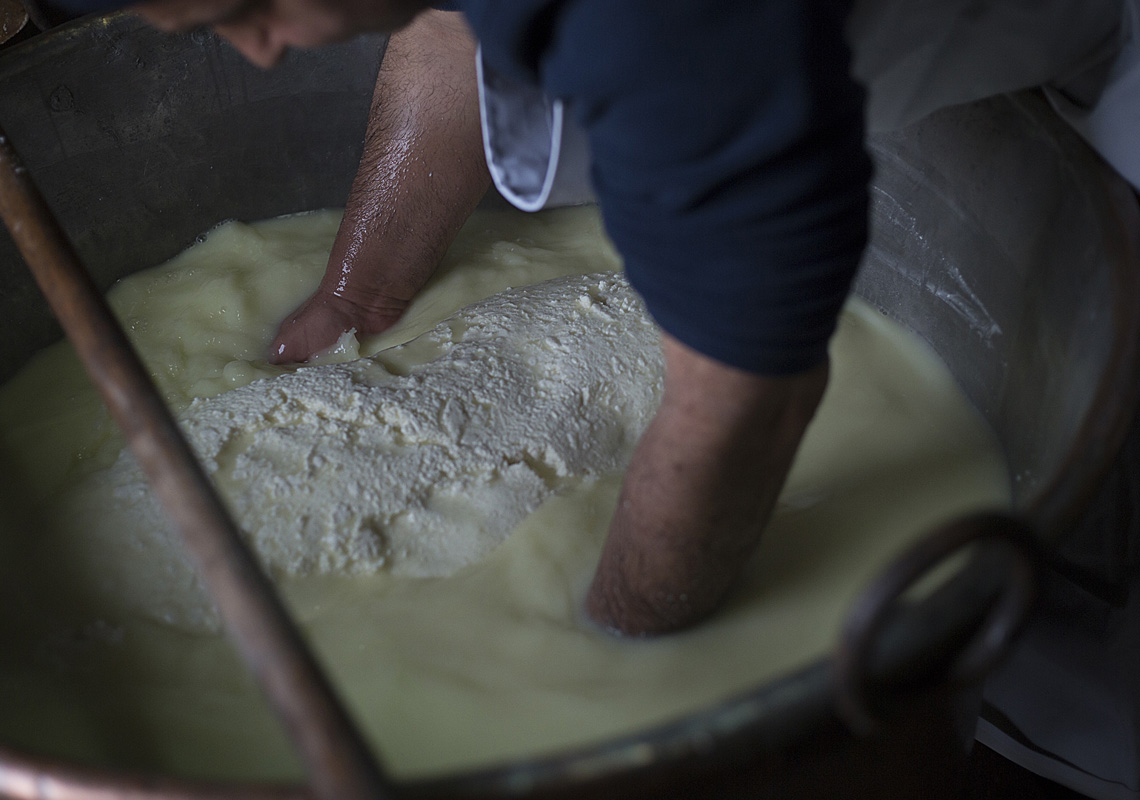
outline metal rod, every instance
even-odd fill
[[[35,278],[167,512],[182,534],[184,545],[218,609],[230,637],[300,753],[318,800],[361,800],[395,796],[274,591],[243,541],[118,323],[8,141],[0,129],[0,214]]]

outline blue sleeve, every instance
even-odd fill
[[[763,374],[793,374],[821,363],[866,242],[870,163],[863,146],[862,90],[850,79],[843,30],[849,3],[841,0],[576,0],[545,4],[532,0],[515,5],[542,9],[521,22],[488,25],[505,5],[482,0],[472,19],[488,57],[500,57],[518,73],[531,72],[550,94],[567,99],[590,136],[595,187],[609,233],[624,258],[627,274],[661,328],[691,347],[728,365]]]

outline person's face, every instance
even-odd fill
[[[132,7],[132,11],[157,28],[170,32],[185,32],[202,27],[211,27],[251,61],[261,67],[269,67],[277,63],[289,47],[307,48],[346,40],[358,34],[370,31],[390,32],[407,23],[428,0],[148,0]]]

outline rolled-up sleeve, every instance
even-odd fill
[[[564,98],[588,133],[593,159],[593,179],[608,232],[624,258],[627,274],[661,328],[692,348],[729,365],[762,374],[792,374],[821,363],[866,242],[869,164],[863,145],[863,93],[849,76],[849,54],[842,34],[849,3],[776,0],[571,0],[552,4],[496,44],[514,54],[515,68],[532,69],[548,93]]]

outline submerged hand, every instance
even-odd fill
[[[587,614],[610,632],[632,635],[657,635],[693,625],[711,614],[731,589],[769,517],[804,432],[817,407],[827,381],[827,364],[794,376],[771,378],[743,372],[706,358],[666,335],[663,339],[666,371],[662,406],[639,443],[626,476],[619,502],[587,599]]]
[[[361,159],[320,288],[281,324],[269,358],[273,363],[302,362],[336,343],[341,335],[354,327],[361,336],[379,333],[392,326],[434,272],[454,238],[492,182],[484,159],[475,68],[475,42],[460,12],[428,10],[390,38],[379,73]]]
[[[281,323],[270,350],[269,361],[274,364],[297,363],[308,361],[316,354],[335,345],[341,336],[349,330],[356,330],[358,337],[380,333],[394,325],[408,305],[408,301],[378,297],[366,304],[352,302],[344,297],[319,289]]]

